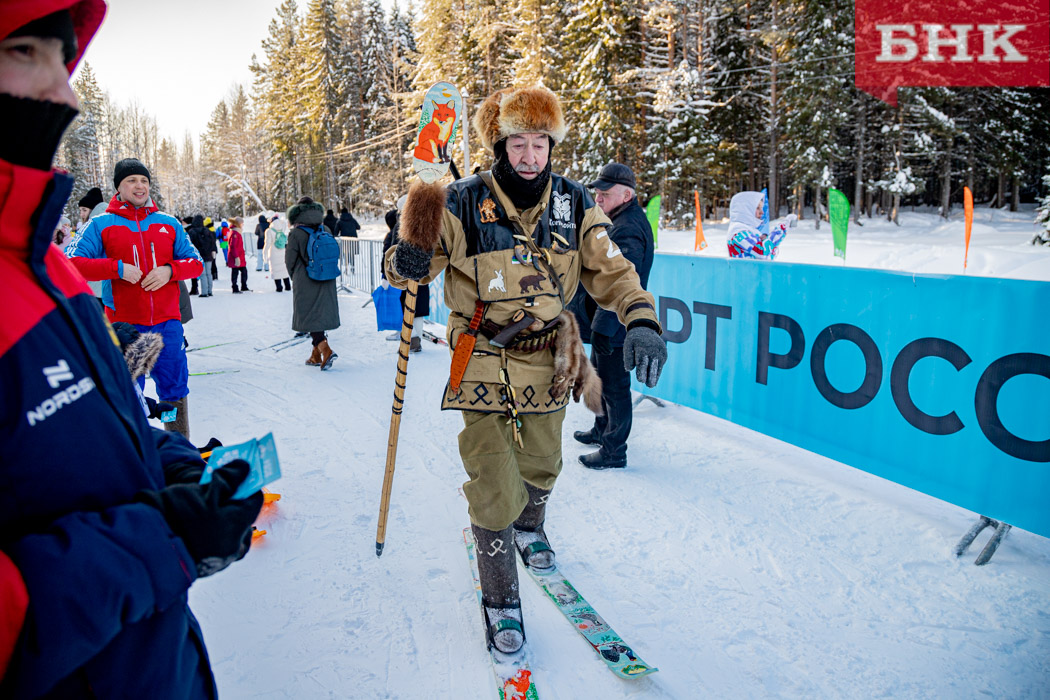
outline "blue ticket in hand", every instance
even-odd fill
[[[281,477],[280,467],[272,432],[263,437],[236,445],[215,448],[212,452],[200,482],[204,485],[212,480],[214,471],[227,463],[236,459],[244,459],[250,466],[250,473],[234,494],[232,499],[241,499],[250,496],[266,485]]]

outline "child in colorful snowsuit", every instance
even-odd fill
[[[730,223],[727,242],[730,257],[774,260],[779,251],[779,246],[786,235],[787,228],[793,224],[794,215],[789,215],[785,221],[775,226],[767,234],[761,231],[765,222],[764,203],[765,195],[760,192],[746,191],[735,194],[730,202]]]

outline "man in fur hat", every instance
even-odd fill
[[[449,308],[448,338],[453,357],[450,380],[443,397],[442,409],[462,410],[465,426],[459,437],[460,452],[469,480],[463,485],[479,556],[479,571],[491,645],[505,653],[515,653],[525,643],[512,542],[527,566],[547,570],[555,561],[544,529],[545,507],[562,466],[561,437],[564,409],[571,395],[600,412],[600,383],[584,353],[575,319],[564,310],[580,281],[599,305],[614,312],[627,329],[624,347],[625,366],[651,387],[655,385],[667,355],[652,296],[643,289],[633,267],[608,236],[609,221],[581,184],[551,172],[550,150],[567,135],[559,99],[544,87],[505,89],[488,97],[474,116],[474,130],[495,157],[492,169],[448,185],[414,183],[400,221],[399,243],[386,254],[386,274],[392,285],[404,288],[411,279],[426,284],[445,271],[445,301]]]

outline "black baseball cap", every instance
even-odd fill
[[[603,190],[607,190],[617,184],[624,185],[633,189],[637,189],[636,184],[635,177],[631,168],[623,164],[617,163],[610,163],[603,167],[597,180],[587,185],[588,188]]]

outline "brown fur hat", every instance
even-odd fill
[[[549,392],[553,398],[560,399],[571,387],[574,399],[577,403],[582,399],[587,408],[597,415],[603,415],[601,399],[602,383],[584,350],[577,322],[573,313],[564,310],[559,316],[560,322],[554,344],[554,365],[555,375]]]
[[[567,130],[560,101],[556,94],[542,86],[510,88],[498,91],[487,98],[474,115],[473,122],[474,132],[480,135],[483,146],[491,152],[496,143],[512,135],[526,133],[541,133],[549,135],[557,143],[564,140]]]
[[[417,179],[410,186],[406,202],[399,218],[399,238],[422,250],[431,251],[436,250],[441,232],[441,220],[446,201],[446,192],[444,186],[434,183],[427,183]]]

